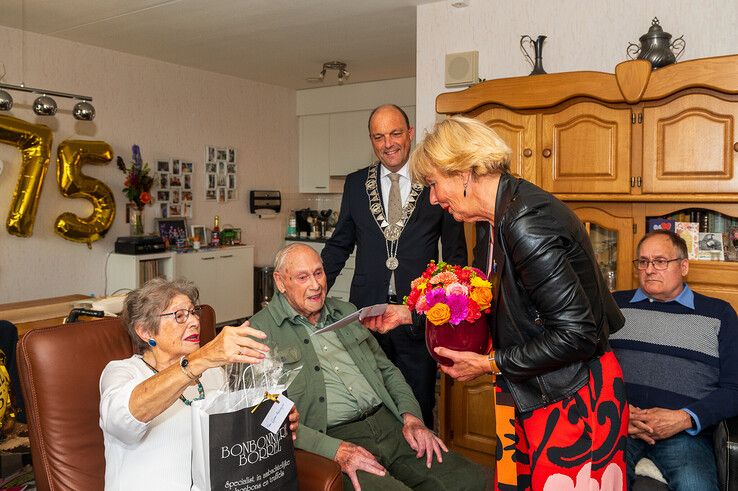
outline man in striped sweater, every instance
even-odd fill
[[[693,292],[684,281],[689,269],[687,246],[683,239],[672,232],[660,230],[647,233],[638,245],[635,263],[641,287],[636,290],[616,292],[614,296],[626,319],[625,327],[610,337],[611,345],[622,366],[630,408],[629,437],[626,452],[629,489],[633,483],[635,462],[646,456],[655,463],[673,490],[718,490],[717,473],[712,441],[712,427],[721,420],[738,414],[738,319],[735,311],[727,302]]]

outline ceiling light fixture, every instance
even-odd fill
[[[52,116],[56,113],[57,109],[56,101],[52,97],[59,97],[73,99],[80,101],[74,106],[73,115],[76,119],[84,121],[92,121],[95,116],[95,110],[91,103],[93,99],[88,96],[61,92],[18,85],[0,83],[0,111],[7,111],[13,108],[13,98],[6,90],[12,90],[30,93],[39,94],[33,104],[33,110],[37,115]]]
[[[350,73],[347,69],[347,64],[343,62],[337,61],[333,61],[324,63],[318,77],[310,77],[305,80],[309,82],[314,83],[324,82],[326,74],[328,70],[338,70],[338,84],[341,85],[350,77]]]

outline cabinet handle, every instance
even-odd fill
[[[733,146],[734,151],[737,152],[738,152],[738,142],[735,142]]]
[[[638,116],[638,123],[641,124],[642,124],[643,120],[643,113],[639,113]]]
[[[550,149],[544,149],[542,153],[543,157],[548,158],[550,157],[552,152],[551,151]]]
[[[528,158],[532,156],[532,150],[529,148],[525,148],[523,152],[523,155]],[[738,146],[738,143],[737,144]]]
[[[641,187],[642,181],[642,177],[640,176],[639,175],[636,179],[636,185],[637,187]]]
[[[630,183],[631,187],[635,187],[636,181],[635,177],[633,175],[630,180],[631,184]]]
[[[315,189],[327,189],[327,186],[315,186]]]
[[[228,254],[230,255],[223,255],[219,257],[221,258],[229,258],[233,257],[233,254]]]
[[[216,258],[214,257],[203,257],[200,259],[205,260],[212,260]]]

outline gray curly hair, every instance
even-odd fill
[[[140,288],[129,293],[126,297],[121,315],[121,320],[133,342],[134,350],[139,354],[152,348],[136,333],[136,326],[139,325],[152,336],[158,334],[161,319],[161,315],[176,295],[185,294],[196,306],[199,299],[199,291],[192,281],[182,280],[169,281],[163,278],[155,278],[148,281]]]

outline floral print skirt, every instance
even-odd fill
[[[537,491],[624,491],[626,487],[625,445],[627,440],[628,410],[621,368],[612,352],[608,352],[590,365],[590,380],[573,397],[524,414],[517,413],[514,420],[507,419],[507,429],[499,426],[506,423],[504,416],[510,410],[505,408],[510,396],[503,388],[497,388],[496,399],[498,445],[497,458],[496,489],[500,491],[526,490]],[[515,477],[510,475],[514,463]]]

